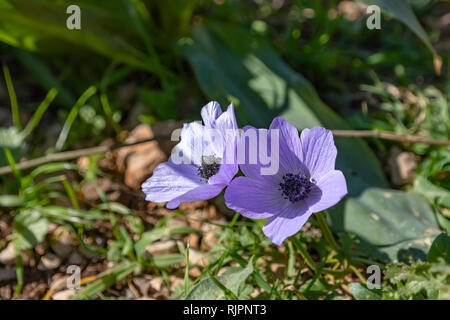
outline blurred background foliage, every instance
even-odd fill
[[[274,116],[282,116],[301,129],[318,125],[331,129],[376,129],[437,139],[450,139],[449,100],[450,7],[448,2],[435,0],[385,1],[246,0],[182,1],[131,0],[95,1],[37,0],[0,0],[0,55],[4,79],[0,91],[0,166],[14,165],[19,161],[57,152],[101,144],[111,138],[119,143],[140,123],[153,125],[172,119],[187,121],[196,120],[201,106],[210,100],[218,100],[224,106],[233,100],[240,125],[267,126]],[[436,236],[450,229],[450,152],[447,146],[411,144],[373,139],[335,138],[339,150],[337,166],[347,177],[350,197],[329,211],[329,220],[342,248],[335,259],[360,268],[373,261],[381,264],[425,260]],[[155,225],[149,224],[136,213],[149,210],[109,201],[100,188],[94,189],[101,196],[97,204],[80,203],[80,190],[89,182],[112,176],[99,167],[100,156],[91,156],[87,167],[82,170],[74,163],[53,163],[40,166],[31,171],[13,170],[13,175],[2,175],[0,204],[13,219],[15,228],[0,243],[1,248],[14,241],[18,283],[24,283],[20,251],[31,250],[46,239],[51,222],[70,230],[82,246],[118,264],[111,271],[117,281],[139,268],[147,268],[164,278],[169,266],[185,262],[186,248],[181,245],[179,252],[143,259],[142,249],[160,239],[198,232],[195,228],[169,228],[164,218]],[[292,275],[295,261],[292,255],[301,247],[290,244],[285,251],[267,248],[258,224],[233,219],[228,226],[221,226],[219,246],[210,252],[214,259],[195,281],[205,278],[212,283],[195,289],[196,294],[216,285],[215,275],[233,260],[240,263],[235,276],[222,279],[244,297],[252,288],[245,288],[244,282],[251,273],[250,285],[265,289],[264,298],[321,298],[342,280],[325,281],[320,271],[297,290],[285,289],[302,281]],[[275,256],[286,264],[286,280],[271,281],[261,272],[249,271],[249,257],[253,254]],[[92,245],[83,240],[84,233],[93,231],[98,220],[109,221],[113,227],[109,244]],[[366,4],[377,4],[384,10],[379,31],[366,28]],[[72,4],[81,6],[81,30],[68,30],[66,7]],[[330,248],[324,248],[309,234],[296,235],[323,260]],[[76,297],[93,297],[116,282],[103,280]],[[410,295],[378,294],[385,298],[413,298],[441,297],[439,293],[421,294]],[[448,269],[419,268],[433,271],[427,279],[448,279]],[[400,272],[415,274],[419,267],[413,266]],[[180,298],[184,292],[177,291],[171,296]],[[229,231],[240,225],[236,235]],[[15,287],[17,297],[21,288]]]

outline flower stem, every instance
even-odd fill
[[[315,272],[317,271],[316,265],[315,264],[312,258],[305,248],[302,245],[298,239],[294,236],[290,238],[292,239],[291,240],[298,251],[305,261],[308,266]]]
[[[326,213],[322,211],[323,212],[316,213],[316,218],[319,224],[319,226],[322,232],[324,237],[327,242],[332,248],[334,250],[337,252],[339,251],[339,247],[330,229],[327,224],[326,219]]]

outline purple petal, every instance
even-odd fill
[[[153,175],[142,184],[142,189],[146,196],[146,201],[159,202],[164,202],[169,201],[184,194],[205,184],[206,182],[198,176],[198,170],[197,166],[184,164],[176,165],[169,160],[168,162],[162,163],[153,171]]]
[[[279,190],[277,190],[277,186],[272,184],[266,180],[262,179],[257,180],[241,176],[235,178],[228,187],[225,192],[225,199],[227,207],[239,212],[246,217],[254,219],[264,219],[270,217],[279,212],[282,207],[286,205],[286,204]]]
[[[222,113],[221,107],[220,107],[219,103],[215,102],[216,101],[211,101],[206,105],[202,108],[201,113],[202,118],[206,128],[214,128],[216,120]]]
[[[221,164],[220,167],[219,171],[213,176],[209,178],[208,183],[212,185],[215,185],[219,184],[224,185],[228,185],[230,182],[234,177],[238,171],[238,165],[236,164]]]
[[[279,162],[283,172],[286,173],[301,173],[307,174],[306,170],[299,160],[300,159],[301,147],[298,131],[293,125],[283,118],[277,117],[272,122],[269,129],[272,130],[278,130],[279,134]]]
[[[228,107],[226,112],[220,114],[215,123],[215,127],[221,130],[234,129],[238,129],[234,111],[234,105],[232,102]]]
[[[271,143],[271,138],[267,129],[257,129],[251,126],[247,126],[242,129],[242,133],[237,148],[237,160],[241,169],[245,176],[255,179],[264,179],[273,184],[277,184],[281,181],[281,177],[284,173],[277,167],[277,173],[272,175],[262,175],[262,168],[269,168],[272,164],[262,164],[260,154],[260,137],[266,137],[266,146],[267,148],[265,154],[270,157],[275,161],[279,163],[279,151],[275,151],[272,156]]]
[[[314,213],[322,211],[327,209],[333,206],[339,202],[347,193],[347,189],[346,182],[345,178],[342,172],[338,170],[332,170],[325,175],[321,177],[319,181],[317,182],[316,187],[311,190],[311,192],[306,200],[310,206],[310,211]]]
[[[263,228],[263,231],[266,236],[269,237],[272,242],[280,246],[284,240],[288,237],[293,235],[299,231],[309,218],[311,214],[306,203],[302,201],[288,207],[279,214],[271,217],[267,221]]]
[[[190,191],[180,196],[173,199],[167,204],[167,208],[171,209],[175,209],[182,202],[190,202],[202,200],[207,200],[215,197],[221,192],[225,185],[211,185],[207,184],[209,185],[204,185]]]
[[[300,139],[301,143],[301,150],[300,159],[308,169],[311,177],[317,180],[319,180],[322,175],[324,175],[335,168],[335,163],[337,152],[331,131],[320,127],[313,127],[315,128],[302,130]]]
[[[207,142],[208,137],[205,133],[205,129],[200,123],[196,122],[192,122],[183,125],[183,128],[181,132],[181,141],[176,145],[172,151],[171,158],[175,164],[192,164],[201,165],[203,150]]]

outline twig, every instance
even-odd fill
[[[73,160],[83,156],[87,156],[95,154],[103,153],[114,150],[119,148],[128,147],[156,140],[170,139],[170,136],[164,135],[137,141],[132,143],[119,143],[112,146],[100,146],[69,151],[46,155],[46,156],[38,158],[17,163],[15,168],[18,170],[22,170],[32,168],[44,164],[52,162]],[[421,143],[439,145],[445,145],[450,146],[450,140],[429,139],[417,136],[407,135],[402,135],[384,131],[374,130],[332,130],[334,137],[354,138],[363,138],[370,137],[388,140],[399,141],[409,143]],[[13,172],[10,166],[5,166],[0,168],[0,176]]]
[[[31,168],[36,167],[40,165],[53,162],[73,160],[83,156],[87,156],[95,154],[106,153],[104,152],[112,151],[119,148],[128,147],[149,142],[157,140],[162,140],[170,138],[170,136],[155,136],[155,137],[137,141],[130,143],[120,143],[110,146],[105,145],[63,152],[51,154],[41,157],[17,163],[15,167],[18,170],[22,170]],[[0,167],[0,175],[8,174],[12,172],[12,168],[9,166]]]
[[[382,139],[389,140],[399,141],[409,143],[421,143],[439,145],[450,145],[450,140],[429,139],[418,136],[397,134],[385,131],[375,130],[332,130],[333,135],[337,137],[345,137],[358,138],[370,137]]]

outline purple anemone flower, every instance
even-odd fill
[[[273,243],[279,245],[288,237],[298,232],[308,219],[312,213],[323,211],[339,202],[348,193],[345,178],[341,171],[335,170],[335,162],[337,153],[332,134],[329,130],[319,127],[302,130],[300,138],[296,128],[287,121],[281,118],[275,118],[271,124],[269,130],[250,127],[244,128],[239,144],[246,143],[244,137],[247,130],[267,131],[265,135],[269,141],[271,136],[270,131],[277,130],[279,141],[279,152],[278,156],[279,166],[278,171],[272,175],[262,175],[260,170],[263,166],[259,160],[254,164],[240,164],[241,169],[245,176],[236,177],[228,187],[225,193],[225,198],[227,206],[252,219],[268,219],[263,228],[263,232],[270,238]],[[248,146],[241,147],[248,151]],[[237,149],[241,150],[240,144]]]
[[[181,202],[187,202],[210,199],[216,196],[227,186],[238,170],[236,159],[236,148],[238,137],[238,131],[233,104],[229,105],[227,111],[222,113],[220,105],[216,102],[211,102],[202,108],[201,113],[204,125],[198,122],[189,123],[184,125],[181,131],[181,141],[174,148],[168,161],[160,164],[155,169],[152,176],[142,184],[143,191],[146,195],[146,200],[154,202],[167,202],[167,208],[172,209],[178,207]]]

